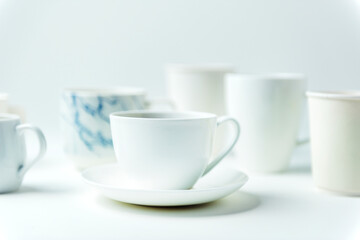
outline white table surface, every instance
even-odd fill
[[[50,148],[45,159],[28,172],[19,192],[0,195],[0,239],[88,239],[226,239],[304,239],[329,240],[360,239],[360,198],[335,195],[317,189],[313,184],[310,171],[308,147],[303,147],[295,151],[289,171],[283,174],[263,176],[250,176],[249,182],[239,191],[222,200],[212,203],[198,206],[171,208],[158,208],[137,206],[115,202],[100,195],[82,181],[79,174],[62,154],[59,145],[52,145],[49,141]],[[238,159],[229,157],[224,164],[233,166]]]

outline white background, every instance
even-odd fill
[[[105,0],[0,0],[0,92],[10,92],[12,103],[25,105],[29,121],[43,128],[46,134],[58,131],[58,99],[62,88],[74,86],[137,86],[146,88],[150,96],[166,96],[163,65],[170,62],[209,63],[219,62],[232,63],[242,72],[304,72],[309,77],[309,89],[315,90],[346,89],[360,89],[360,0]]]
[[[59,127],[58,101],[62,88],[74,86],[92,87],[133,86],[146,88],[150,96],[166,96],[163,65],[172,62],[203,63],[233,63],[240,72],[302,72],[308,75],[308,88],[314,90],[331,90],[360,89],[360,0],[0,0],[0,92],[10,92],[10,103],[23,105],[27,109],[28,121],[40,126],[48,137],[49,151],[45,160],[29,171],[18,194],[7,194],[0,197],[0,239],[100,239],[121,237],[131,239],[143,235],[154,239],[185,238],[232,239],[359,239],[359,203],[357,198],[327,195],[316,189],[311,178],[308,146],[304,155],[299,155],[301,161],[293,161],[288,173],[263,177],[253,177],[240,193],[253,195],[260,199],[260,205],[251,211],[234,214],[230,213],[240,207],[235,195],[209,206],[178,209],[156,209],[123,205],[92,194],[81,181],[79,174],[70,171],[69,162],[60,161],[63,165],[54,163],[61,151],[56,138]]]

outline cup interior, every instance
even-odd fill
[[[203,119],[216,117],[216,115],[211,113],[199,112],[177,112],[171,111],[165,112],[143,111],[128,111],[124,112],[116,112],[111,114],[111,117],[117,118],[130,119],[136,119],[157,120],[186,120]]]

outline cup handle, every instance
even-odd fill
[[[26,130],[30,130],[36,133],[37,136],[39,141],[39,151],[35,158],[31,160],[26,160],[23,166],[19,170],[19,176],[22,178],[29,169],[39,160],[43,157],[46,151],[46,141],[43,133],[39,128],[34,126],[30,124],[21,124],[16,127],[16,130],[19,136],[23,136],[23,135]]]
[[[240,126],[237,120],[231,117],[227,116],[222,116],[217,119],[217,127],[218,127],[222,124],[227,122],[232,123],[235,128],[235,136],[232,142],[229,147],[225,148],[224,150],[220,152],[218,156],[217,156],[209,163],[204,172],[202,176],[206,175],[209,172],[227,155],[228,155],[233,148],[237,142],[239,138],[240,134]]]
[[[169,109],[174,110],[176,109],[175,102],[168,98],[150,98],[146,100],[146,108],[149,109],[153,107],[155,105],[164,105],[169,107]]]

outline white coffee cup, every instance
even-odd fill
[[[303,74],[283,74],[229,74],[226,78],[226,87],[228,114],[236,118],[242,126],[242,136],[235,148],[240,167],[245,170],[252,172],[263,173],[271,173],[283,171],[288,167],[293,150],[297,143],[297,138],[300,122],[303,103],[305,99],[306,80]]]
[[[230,117],[225,116],[217,118],[215,114],[210,113],[192,112],[163,112],[141,111],[132,111],[130,112],[119,112],[110,114],[111,124],[111,130],[113,139],[116,158],[132,184],[131,188],[152,189],[188,189],[192,187],[199,178],[207,173],[223,159],[231,150],[239,138],[240,129],[237,121]],[[218,126],[227,122],[233,124],[235,135],[229,146],[218,155],[211,160],[211,156],[213,145],[215,131]]]
[[[321,188],[341,193],[353,195],[360,195],[360,92],[307,92],[309,107],[312,166],[313,179],[316,185]]]
[[[29,124],[20,124],[20,119],[18,115],[0,113],[0,118],[0,187],[0,193],[15,191],[19,188],[25,174],[34,163],[42,158],[46,150],[46,141],[44,136],[40,129]],[[23,134],[27,130],[33,131],[37,136],[39,140],[40,146],[38,154],[33,159],[28,162],[25,162],[26,156],[26,149]]]
[[[75,165],[78,169],[83,169],[90,166],[112,162],[116,161],[113,149],[110,128],[109,114],[117,111],[140,110],[151,108],[152,101],[146,98],[146,90],[138,88],[122,87],[111,89],[65,89],[62,94],[61,103],[61,126],[62,130],[64,151],[68,158],[72,160]],[[155,104],[160,104],[159,99]],[[170,105],[169,100],[166,104]],[[162,102],[166,103],[164,99]]]
[[[196,111],[213,113],[219,116],[224,115],[226,112],[224,90],[225,75],[228,73],[234,72],[234,67],[227,64],[204,64],[200,65],[188,64],[168,64],[166,67],[166,77],[168,97],[173,101],[176,109],[180,111]],[[226,127],[216,132],[217,137],[214,147],[214,154],[220,151],[224,145],[228,144],[227,141],[228,130]]]

